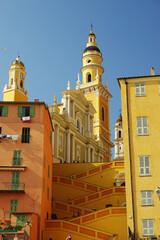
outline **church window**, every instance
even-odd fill
[[[13,85],[13,78],[11,78],[11,85]]]
[[[88,77],[88,82],[91,82],[91,74],[89,74]]]
[[[20,82],[20,87],[23,88],[23,81]]]
[[[105,111],[103,106],[102,109],[102,121],[105,121]]]
[[[121,131],[119,131],[119,138],[121,138]]]
[[[77,121],[77,126],[79,133],[80,131],[80,123],[78,119]]]

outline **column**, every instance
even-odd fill
[[[90,162],[91,161],[90,156],[90,146],[88,144],[88,161],[86,162]]]
[[[72,140],[72,160],[75,161],[75,135],[73,135]]]
[[[67,154],[66,162],[69,163],[70,163],[70,134],[71,133],[67,132],[66,136],[67,150],[66,148]]]

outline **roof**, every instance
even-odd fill
[[[99,48],[95,46],[91,46],[87,47],[84,51],[84,53],[88,51],[95,51],[100,52]]]
[[[160,75],[148,75],[144,76],[140,76],[128,77],[122,77],[116,79],[118,80],[123,79],[127,79],[140,78],[153,77],[160,77]]]
[[[24,68],[24,64],[20,61],[18,60],[14,60],[11,65],[15,64],[19,64],[23,66]]]
[[[127,77],[123,77],[117,78],[117,80],[120,87],[120,83],[119,80],[128,80],[142,78],[149,78],[160,77],[160,75],[147,75],[145,76],[141,76]]]
[[[95,34],[94,33],[90,33],[89,36],[95,36]]]

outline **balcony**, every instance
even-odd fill
[[[18,192],[24,193],[25,191],[25,185],[24,183],[14,184],[13,184],[9,182],[0,182],[0,193],[1,193],[5,192],[3,193],[10,192],[8,193],[15,192],[13,193]]]

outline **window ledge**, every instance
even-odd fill
[[[139,177],[152,177],[152,175],[139,175]]]
[[[144,134],[138,135],[137,133],[137,136],[149,136],[149,134]]]
[[[27,166],[0,166],[0,171],[25,171],[26,167]]]

